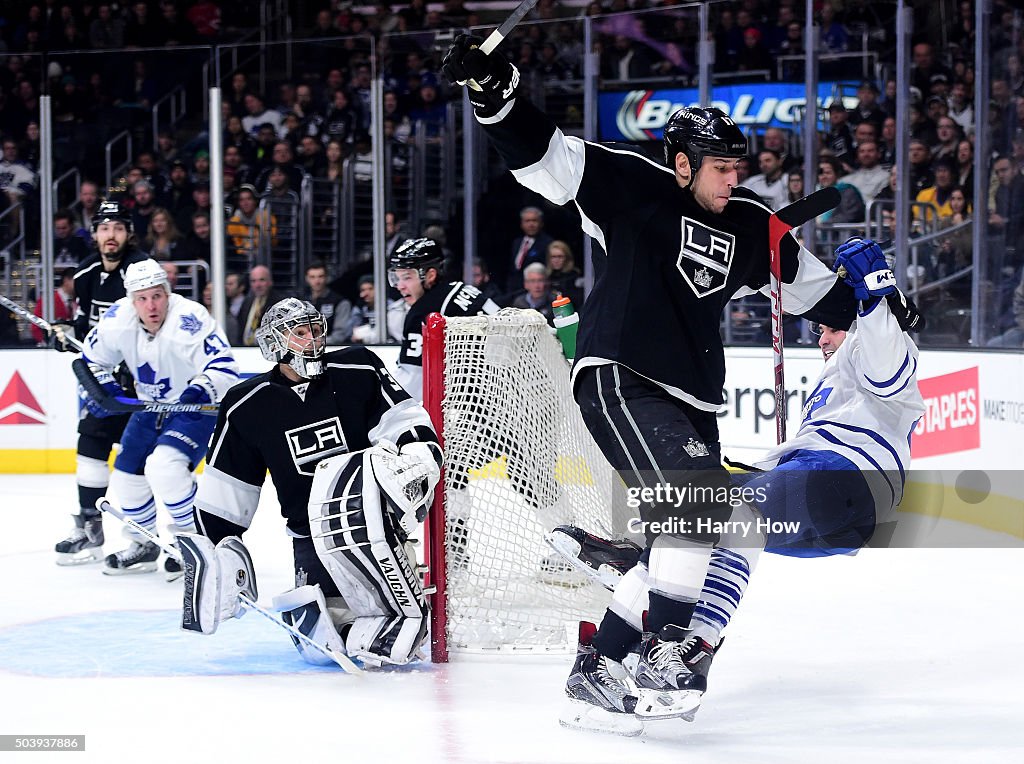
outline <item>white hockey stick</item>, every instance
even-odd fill
[[[38,328],[49,334],[55,333],[55,327],[50,323],[24,308],[4,295],[0,295],[0,304],[7,308],[20,317],[27,320]],[[81,352],[83,349],[82,343],[73,337],[65,335],[64,340],[67,344],[76,350]]]
[[[238,599],[245,608],[259,614],[287,632],[293,637],[330,658],[346,672],[355,675],[363,675],[363,670],[348,657],[312,639],[263,608],[243,594],[239,594]],[[180,552],[171,545],[166,543],[158,536],[131,519],[126,517],[114,508],[106,497],[100,497],[96,502],[96,509],[111,515],[155,544],[169,556],[181,563],[182,559]]]
[[[519,4],[498,28],[491,32],[481,45],[479,49],[487,56],[497,47],[514,28],[533,8],[539,0],[522,0]],[[475,90],[481,90],[480,86],[473,80],[469,80],[468,84]]]

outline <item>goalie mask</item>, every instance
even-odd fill
[[[323,358],[326,348],[326,319],[311,303],[294,298],[288,298],[271,306],[266,312],[256,333],[256,339],[264,358],[270,361],[287,364],[303,379],[315,379],[323,374]]]

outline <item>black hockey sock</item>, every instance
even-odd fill
[[[107,488],[92,488],[83,486],[79,484],[78,487],[80,512],[83,517],[95,517],[101,514],[100,510],[96,509],[96,501],[105,495]]]
[[[616,661],[621,662],[627,655],[631,646],[640,639],[640,633],[623,619],[608,609],[591,643],[601,655]]]
[[[687,628],[696,606],[696,602],[684,602],[672,599],[651,590],[649,594],[649,606],[645,626],[645,631],[658,633],[664,625],[674,624],[683,628]]]

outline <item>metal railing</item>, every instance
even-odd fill
[[[178,281],[173,291],[195,301],[202,302],[201,297],[200,285],[209,281],[210,265],[202,260],[172,261],[178,268]],[[199,278],[202,273],[202,279]]]
[[[81,181],[81,176],[78,168],[70,168],[52,181],[51,188],[54,210],[65,208],[73,211],[82,205],[78,197]],[[70,186],[70,193],[62,190],[65,186]],[[69,185],[68,180],[74,181]]]
[[[130,131],[125,130],[117,134],[107,141],[104,148],[105,154],[106,186],[107,190],[114,185],[114,180],[122,175],[125,170],[129,167],[133,156],[133,139]],[[125,159],[118,164],[114,165],[113,153],[115,146],[120,146],[123,142],[125,146]]]
[[[20,273],[17,264],[24,262],[26,253],[25,222],[25,211],[22,203],[15,203],[0,213],[0,258],[3,270],[3,294],[14,295]],[[20,280],[21,289],[17,299],[23,302],[28,298],[29,288],[25,279]]]
[[[158,138],[161,128],[174,129],[185,117],[187,110],[187,96],[185,86],[181,84],[152,104],[151,112],[152,146],[158,146]],[[162,108],[166,104],[168,118],[162,123],[160,117]]]

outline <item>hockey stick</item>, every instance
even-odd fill
[[[113,414],[119,414],[140,412],[153,413],[195,413],[207,415],[217,415],[220,405],[211,403],[199,404],[166,403],[146,401],[133,398],[110,395],[99,382],[83,358],[76,358],[72,363],[72,369],[80,384],[88,396],[105,410]]]
[[[515,27],[537,4],[538,0],[522,0],[519,4],[498,28],[491,32],[479,48],[485,55],[490,55]],[[468,80],[468,84],[475,90],[481,90],[480,86],[473,80]]]
[[[769,219],[770,288],[772,340],[774,371],[774,384],[776,407],[776,421],[777,443],[781,444],[786,438],[786,424],[783,349],[781,279],[781,242],[784,236],[794,228],[838,206],[841,199],[840,192],[834,187],[826,187],[812,193],[772,214]]]
[[[245,608],[261,615],[289,633],[293,637],[325,655],[339,665],[345,672],[358,675],[364,671],[346,655],[334,651],[327,646],[317,642],[261,607],[244,594],[239,594],[238,599]],[[106,497],[100,497],[95,503],[96,509],[111,515],[159,547],[166,554],[182,564],[182,556],[178,549],[165,542],[158,536],[131,519],[126,517],[114,508]]]
[[[54,325],[37,316],[3,295],[0,295],[0,304],[7,308],[20,317],[27,320],[38,328],[49,334],[55,333],[56,329]],[[83,347],[80,341],[71,336],[65,335],[63,340],[75,350],[82,351]]]

